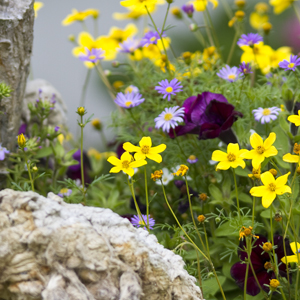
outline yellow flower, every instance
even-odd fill
[[[205,221],[206,217],[203,215],[198,215],[197,220],[201,223],[203,223]]]
[[[102,158],[102,154],[100,152],[93,148],[90,148],[87,153],[89,155],[87,156],[93,157],[97,160],[100,160]]]
[[[293,251],[294,255],[289,256],[285,257],[282,258],[281,261],[286,264],[289,263],[300,263],[300,243],[297,243],[294,242],[290,243],[291,250]]]
[[[269,8],[268,4],[267,4],[263,2],[260,2],[256,4],[255,7],[255,11],[261,14],[267,13],[269,9]]]
[[[101,132],[102,128],[102,124],[100,120],[101,119],[96,118],[91,121],[91,125],[97,130],[100,130]]]
[[[137,161],[139,160],[143,160],[147,158],[148,158],[155,161],[155,162],[160,163],[162,162],[162,158],[160,154],[157,154],[163,152],[166,148],[166,144],[161,144],[155,147],[152,147],[152,141],[150,137],[144,137],[140,140],[139,145],[140,147],[134,145],[129,142],[124,143],[123,146],[124,150],[130,152],[136,152],[134,156],[134,157]]]
[[[142,9],[136,9],[131,7],[127,7],[128,11],[129,12],[121,13],[113,13],[113,18],[116,20],[121,20],[132,19],[136,20],[140,18],[141,16],[146,15],[147,15],[147,12],[144,6]],[[156,5],[147,5],[148,11],[151,13],[155,11],[156,9]],[[164,2],[163,0],[159,0],[158,2],[157,0],[157,4],[164,4]]]
[[[300,110],[298,110],[298,115],[293,115],[289,116],[287,120],[290,122],[295,124],[295,126],[300,126]]]
[[[279,14],[283,12],[285,10],[290,7],[295,0],[270,0],[270,6],[271,4],[274,8],[274,12],[275,14]]]
[[[268,171],[261,175],[261,180],[263,184],[263,186],[255,187],[251,188],[250,193],[253,196],[258,197],[262,197],[262,204],[264,208],[268,208],[276,198],[276,195],[281,195],[285,193],[291,193],[291,189],[289,186],[285,185],[288,179],[290,172],[284,175],[280,176],[275,180],[274,176]]]
[[[221,162],[217,165],[216,170],[226,170],[230,168],[231,167],[236,169],[239,165],[240,166],[245,169],[245,163],[241,157],[242,154],[248,152],[247,150],[243,149],[239,150],[239,146],[237,143],[233,144],[234,143],[229,143],[227,147],[227,153],[224,152],[219,150],[215,150],[212,155],[212,160],[216,161],[220,161]]]
[[[192,2],[194,7],[196,11],[202,11],[206,10],[206,8],[208,4],[208,2],[212,3],[213,5],[213,9],[214,9],[219,5],[218,0],[195,0]]]
[[[26,143],[26,140],[23,134],[19,134],[21,135],[18,135],[18,144],[20,148],[24,148]]]
[[[152,5],[158,4],[156,3],[159,1],[155,0],[123,0],[125,1],[121,1],[120,4],[125,7],[129,7],[134,9],[135,10],[141,10],[145,9],[145,6]]]
[[[257,30],[262,29],[263,25],[269,21],[269,18],[267,14],[261,14],[257,12],[252,12],[250,15],[249,21],[251,26],[255,29]]]
[[[253,227],[251,226],[248,227],[248,228],[244,226],[242,226],[242,227],[239,231],[239,240],[244,238],[245,237],[252,236],[258,239],[259,239],[259,236],[254,236],[256,235],[252,234]]]
[[[186,165],[180,165],[179,169],[175,172],[177,173],[173,173],[173,175],[182,176],[184,176],[189,169]]]
[[[66,26],[72,24],[73,22],[80,21],[80,22],[84,21],[87,17],[92,16],[96,19],[99,15],[99,10],[93,9],[88,9],[84,11],[77,11],[76,9],[72,9],[72,13],[67,16],[62,22],[62,25]]]
[[[126,40],[130,37],[134,36],[138,31],[137,26],[131,23],[124,28],[124,29],[117,27],[113,26],[110,30],[108,36],[108,38],[115,40],[116,44],[116,47],[118,47],[120,42],[121,43],[124,42]]]
[[[276,134],[272,132],[266,140],[264,142],[263,140],[257,133],[253,133],[250,138],[250,143],[253,148],[253,149],[243,154],[242,157],[246,159],[252,159],[252,164],[253,168],[258,169],[260,165],[264,160],[267,157],[273,156],[277,155],[278,152],[274,145],[272,146],[276,139]]]
[[[289,60],[291,53],[291,48],[289,47],[281,47],[276,50],[272,50],[269,57],[270,60],[268,65],[264,67],[259,67],[261,68],[263,73],[265,74],[270,72],[271,70],[271,68],[278,68],[279,61],[280,62],[284,60]]]
[[[60,144],[63,145],[64,137],[64,136],[62,133],[58,135],[57,138]]]
[[[261,166],[258,167],[260,168],[255,169],[254,167],[252,170],[252,174],[248,174],[249,177],[254,180],[256,179],[260,179],[261,173]]]
[[[43,7],[45,5],[41,2],[34,2],[34,6],[35,18],[37,17],[37,13],[39,9]]]
[[[134,174],[134,169],[132,168],[137,168],[147,164],[147,163],[144,159],[134,161],[132,156],[131,156],[129,152],[124,152],[121,157],[121,159],[116,158],[118,157],[112,156],[110,157],[106,160],[115,166],[111,168],[110,173],[118,173],[122,171],[132,177]]]
[[[78,38],[78,42],[79,46],[74,48],[72,52],[73,52],[73,55],[77,57],[81,55],[86,53],[86,48],[91,51],[93,48],[98,49],[100,48],[105,51],[104,56],[104,60],[111,60],[116,58],[117,52],[116,47],[117,49],[116,43],[115,41],[105,36],[99,36],[95,41],[94,38],[87,32],[81,32]],[[84,64],[89,68],[93,68],[94,64],[90,62],[85,62]]]
[[[271,290],[275,290],[280,284],[280,282],[276,279],[271,279],[270,282],[270,288]]]
[[[155,172],[151,174],[151,180],[152,178],[155,182],[156,180],[161,178],[163,174],[163,171],[161,170],[156,170]]]

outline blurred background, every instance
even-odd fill
[[[98,20],[98,35],[107,35],[112,25],[123,28],[132,20],[119,21],[113,19],[112,14],[116,12],[127,12],[125,8],[121,6],[119,0],[74,0],[70,1],[52,0],[43,0],[44,5],[38,12],[34,28],[34,41],[32,61],[32,74],[34,79],[41,78],[51,83],[61,94],[68,108],[68,123],[70,131],[75,137],[77,129],[77,115],[75,111],[79,105],[83,85],[88,70],[81,61],[72,55],[73,44],[67,38],[73,33],[77,39],[79,33],[83,31],[81,23],[75,22],[68,26],[62,26],[62,21],[73,9],[82,10],[93,8],[100,10],[100,16]],[[297,54],[300,50],[300,26],[292,7],[278,15],[274,15],[270,6],[270,21],[273,25],[273,29],[264,41],[275,49],[284,46],[293,46],[293,53]],[[97,75],[96,70],[92,70],[86,96],[85,108],[89,111],[87,117],[94,113],[94,118],[98,118],[104,123],[106,136],[108,141],[113,139],[114,133],[108,128],[111,112],[116,109],[104,86]],[[166,24],[175,26],[166,33],[172,39],[172,44],[177,56],[186,51],[202,50],[201,46],[185,23],[176,19],[170,13]],[[222,47],[223,54],[226,58],[234,35],[234,29],[227,26],[229,20],[222,5],[222,0],[219,0],[219,6],[213,11],[209,5],[213,21]],[[94,147],[100,150],[104,149],[98,134],[89,123],[85,129],[85,148]],[[254,7],[259,2],[269,3],[267,1],[246,0],[246,32],[257,32],[249,26],[248,18]],[[161,28],[167,7],[166,4],[159,7],[153,15],[156,24]],[[231,64],[232,65],[238,64],[242,52],[237,46]],[[117,72],[122,72],[122,68],[112,69],[111,62],[103,62],[104,68]],[[203,25],[202,12],[195,12],[194,17],[199,25]],[[91,17],[86,20],[89,31],[93,33],[94,25]],[[175,0],[171,7],[176,6],[180,7],[188,1],[184,0]],[[134,22],[138,28],[142,31],[144,18]],[[223,0],[235,9],[234,0]],[[122,60],[122,54],[118,55],[118,60]],[[147,94],[142,96],[147,98]]]

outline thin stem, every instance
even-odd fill
[[[240,103],[243,88],[246,77],[245,75],[242,81],[240,92],[238,99],[238,100]]]
[[[163,33],[165,26],[168,14],[169,14],[170,5],[172,4],[168,3],[168,5],[164,20],[162,28],[162,31],[161,32]]]
[[[98,21],[98,16],[97,18],[93,18],[94,20],[94,35],[96,39],[98,35],[98,24],[97,19]]]
[[[247,255],[248,257],[246,271],[244,285],[244,300],[246,300],[247,294],[247,284],[249,268],[250,260],[251,253],[252,247],[249,247],[249,243],[250,245],[252,244],[250,243],[248,238],[246,238]],[[250,252],[249,250],[250,248]]]
[[[147,228],[150,233],[149,222],[149,205],[148,194],[147,179],[147,175],[146,166],[144,166],[144,172],[145,182],[145,186],[146,202],[146,207],[147,223]]]
[[[252,275],[253,274],[257,284],[259,287],[261,291],[261,292],[266,300],[269,300],[267,296],[266,296],[264,291],[261,286],[261,285],[258,280],[254,269],[252,263],[250,259],[249,258],[250,266],[252,271]]]
[[[254,221],[255,211],[256,197],[253,196],[253,201],[252,216],[252,227],[254,227]]]
[[[35,191],[34,188],[34,184],[31,173],[30,168],[30,164],[28,164],[28,161],[26,156],[25,155],[26,164],[28,172],[28,173],[30,180],[31,184],[31,188],[33,192]],[[23,151],[25,152],[24,149]]]
[[[201,32],[200,28],[199,27],[197,31],[195,31],[195,35],[197,33],[199,34],[199,38],[198,38],[203,47],[207,46],[206,45],[206,42]],[[191,18],[195,25],[196,24],[197,26],[197,23],[194,19],[193,17]]]
[[[205,224],[203,221],[203,227],[205,236],[206,246],[209,259],[210,257],[209,246],[207,234]]]
[[[286,264],[286,268],[287,276],[288,286],[289,298],[291,298],[290,282],[289,276],[289,272],[288,263],[287,263]],[[285,261],[287,262],[286,248],[285,242],[285,238],[283,235],[283,245],[284,251]],[[284,233],[284,229],[283,220],[281,220],[282,232],[283,233]]]
[[[227,63],[229,65],[231,61],[236,45],[238,37],[239,37],[239,32],[238,29],[235,33],[234,37],[230,50],[227,60],[226,64]]]
[[[206,16],[205,11],[203,11],[203,15],[206,27],[205,25],[205,29],[211,46],[215,46],[210,30],[209,31],[209,26],[208,21]]]
[[[142,135],[142,136],[146,136],[145,135],[142,128],[139,124],[139,123],[134,116],[130,108],[128,110],[132,118],[136,124],[137,128],[141,131]]]
[[[129,177],[127,174],[127,179],[128,185],[130,189],[134,202],[136,210],[140,220],[141,220],[142,223],[143,221],[143,220],[141,212],[137,203],[134,191],[133,184],[133,183],[132,179],[130,184]]]
[[[183,156],[183,157],[187,157],[186,156],[177,138],[177,136],[175,130],[176,129],[173,129],[174,137],[175,137],[175,141],[177,144],[179,148],[181,153]]]
[[[81,152],[80,156],[81,164],[81,180],[82,184],[83,200],[84,204],[86,204],[86,194],[85,187],[84,170],[83,152],[83,130],[84,126],[83,121],[83,117],[81,114],[80,118],[81,118],[80,122],[81,132],[81,144],[80,142]]]
[[[237,205],[239,217],[240,221],[241,221],[240,206],[239,206],[238,191],[237,183],[236,179],[235,170],[232,168],[234,180],[236,195]]]
[[[52,183],[54,186],[55,187],[56,187],[56,183],[57,169],[57,165],[56,152],[54,147],[52,141],[50,141],[50,146],[53,152],[54,158],[54,169],[52,175]]]
[[[87,88],[91,73],[91,69],[88,69],[85,79],[84,84],[82,90],[80,101],[79,107],[83,107],[85,103],[85,99]]]

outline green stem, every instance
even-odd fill
[[[33,192],[35,191],[34,188],[34,184],[31,173],[30,168],[30,164],[28,164],[28,161],[26,156],[25,155],[26,164],[28,172],[29,178],[30,178],[31,188]],[[23,150],[25,153],[24,149]]]
[[[135,118],[132,112],[131,108],[128,109],[129,113],[134,121],[138,129],[141,131],[142,135],[142,136],[146,136],[145,135],[142,128],[139,124],[139,123]]]
[[[57,161],[55,147],[54,149],[53,143],[54,142],[50,141],[50,146],[53,152],[54,158],[54,168],[52,174],[52,183],[55,189],[56,186],[56,182],[57,170]]]
[[[261,286],[258,280],[254,269],[252,264],[251,259],[247,258],[249,259],[251,269],[257,284],[259,287],[261,291],[261,292],[266,300],[269,300],[267,296]]]
[[[81,165],[81,180],[82,186],[83,200],[84,206],[86,203],[86,194],[85,187],[84,170],[83,152],[83,130],[84,126],[83,121],[83,117],[81,114],[80,118],[81,118],[80,122],[81,132],[81,141],[80,145],[81,151],[80,155]]]
[[[88,69],[85,79],[84,84],[82,90],[80,101],[80,105],[78,106],[83,107],[85,103],[85,99],[87,88],[91,73],[91,69]]]
[[[195,34],[198,39],[204,48],[206,46],[206,42],[201,32],[200,28],[199,27],[197,31],[195,31]],[[194,19],[193,17],[191,18],[195,25],[196,24],[197,26],[197,23]],[[197,37],[196,33],[198,33],[199,37]]]
[[[249,239],[247,237],[246,239],[247,255],[248,257],[246,271],[244,285],[244,300],[246,300],[247,294],[247,284],[249,268],[250,261],[251,257],[250,259],[252,247],[250,247],[251,245],[251,243],[249,243]],[[250,248],[250,252],[249,250]]]
[[[163,33],[165,26],[168,14],[169,14],[170,5],[172,4],[168,3],[168,5],[164,20],[161,32]]]
[[[240,92],[238,99],[239,104],[240,103],[242,92],[244,84],[246,77],[245,75],[242,81]]]
[[[146,207],[147,223],[147,228],[150,233],[149,222],[149,207],[148,192],[147,181],[147,177],[146,166],[144,166],[144,172],[145,182],[145,186],[146,202]]]
[[[236,195],[237,205],[239,218],[241,222],[240,206],[239,204],[238,191],[237,183],[236,179],[235,170],[232,168],[234,180]]]
[[[289,276],[289,272],[288,263],[286,263],[287,280],[288,285],[289,299],[291,299],[290,281]],[[285,261],[287,262],[286,248],[285,243],[285,236],[283,235],[283,245],[284,251]],[[284,229],[283,220],[281,220],[282,232],[282,234],[284,233]]]
[[[144,222],[142,216],[141,212],[137,203],[134,191],[133,185],[133,181],[131,179],[131,184],[129,181],[129,177],[127,174],[127,179],[128,185],[130,189],[134,202],[137,213],[141,222]]]
[[[231,61],[236,45],[239,35],[239,33],[238,29],[235,33],[234,37],[230,50],[227,60],[226,64],[227,63],[229,65]]]
[[[255,209],[256,197],[253,196],[253,202],[252,217],[252,227],[254,227],[254,223]]]

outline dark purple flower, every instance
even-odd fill
[[[25,123],[23,123],[19,128],[18,135],[22,134],[26,135],[27,126],[29,126]]]
[[[265,292],[269,292],[269,288],[263,284],[269,284],[271,279],[275,279],[276,277],[272,269],[268,269],[273,266],[270,263],[270,257],[268,253],[261,253],[265,251],[259,246],[263,246],[264,243],[268,242],[267,238],[259,234],[259,239],[256,240],[252,248],[252,251],[250,257],[253,267],[259,283]],[[248,257],[246,252],[241,250],[245,248],[246,244],[245,238],[240,243],[238,253],[241,261],[234,264],[231,269],[231,275],[241,289],[244,289],[245,277],[246,272],[247,264],[243,263]],[[251,268],[249,268],[247,283],[247,294],[254,296],[260,292],[260,289],[256,281]],[[284,257],[283,237],[278,235],[274,235],[274,243],[278,248],[274,249],[277,256],[278,262],[281,262],[281,258]],[[278,267],[280,276],[287,277],[286,268],[286,264],[282,264]],[[287,238],[285,239],[286,255],[292,255],[293,253],[289,244],[289,240]]]
[[[60,127],[59,126],[55,126],[54,131],[57,132],[59,131]]]
[[[197,96],[193,96],[186,99],[182,106],[185,108],[185,113],[184,117],[185,125],[175,127],[176,136],[188,134],[197,134],[199,139],[211,139],[219,137],[227,143],[229,142],[238,143],[232,132],[231,127],[238,117],[243,117],[242,113],[235,111],[233,105],[229,104],[227,100],[223,95],[209,92],[204,92]],[[171,138],[175,138],[174,132],[170,130],[169,134]],[[227,134],[229,138],[226,137]]]
[[[247,63],[247,64],[244,62],[242,62],[239,66],[238,70],[241,71],[239,72],[245,74],[243,75],[253,73],[251,70],[251,68],[250,63]]]
[[[68,167],[67,174],[67,176],[73,180],[75,180],[80,179],[82,183],[81,172],[81,152],[79,148],[73,155],[73,159],[78,161],[78,164],[74,165]],[[88,172],[90,169],[91,168],[89,159],[86,153],[84,151],[83,153],[84,171],[84,175],[85,183],[89,183],[91,182],[91,178],[89,177]]]
[[[188,16],[189,17],[191,18],[193,15],[194,11],[194,7],[192,3],[188,3],[184,5],[183,4],[182,9]]]

